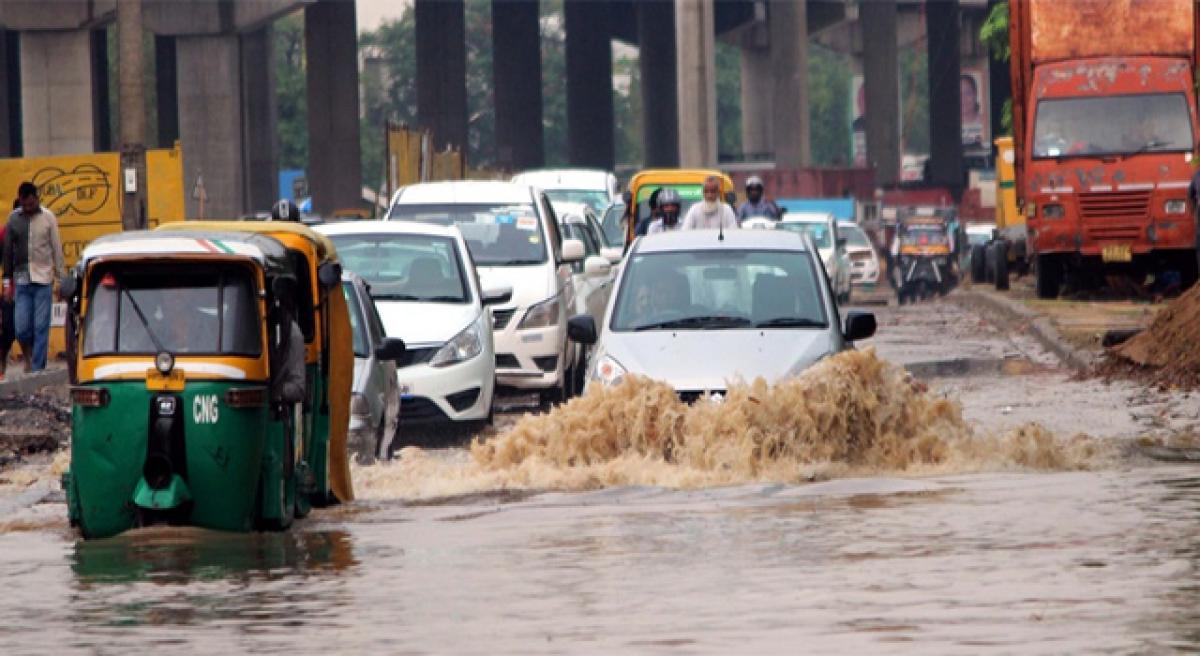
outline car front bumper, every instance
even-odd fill
[[[480,354],[469,360],[444,367],[434,367],[423,363],[397,369],[397,379],[401,396],[400,423],[405,424],[448,421],[453,422],[485,420],[490,414],[495,383],[494,355],[485,349]]]

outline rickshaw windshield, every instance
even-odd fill
[[[262,354],[258,310],[248,270],[232,266],[191,272],[152,267],[116,270],[103,267],[94,272],[91,293],[84,322],[84,356],[154,354],[161,348],[175,354],[195,354],[257,356]]]
[[[944,227],[937,225],[919,225],[915,226],[909,226],[903,234],[901,240],[902,245],[918,246],[927,245],[944,245],[948,243],[948,236]]]

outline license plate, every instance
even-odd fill
[[[1132,255],[1131,246],[1123,244],[1121,245],[1107,245],[1102,248],[1102,262],[1132,262]]]

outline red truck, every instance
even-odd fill
[[[1193,154],[1198,132],[1194,69],[1197,59],[1197,20],[1195,0],[1010,0],[1010,36],[1017,196],[1026,217],[1027,243],[1034,261],[1038,297],[1055,298],[1064,282],[1086,288],[1113,274],[1127,274],[1140,283],[1149,275],[1177,271],[1184,287],[1197,280],[1197,231],[1187,193],[1195,168]]]

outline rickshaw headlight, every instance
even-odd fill
[[[168,352],[159,352],[155,358],[155,367],[161,374],[166,375],[172,370],[175,362],[173,355]]]
[[[429,361],[430,366],[437,367],[447,366],[471,359],[481,353],[483,339],[479,320],[473,322],[462,331],[449,340]]]

